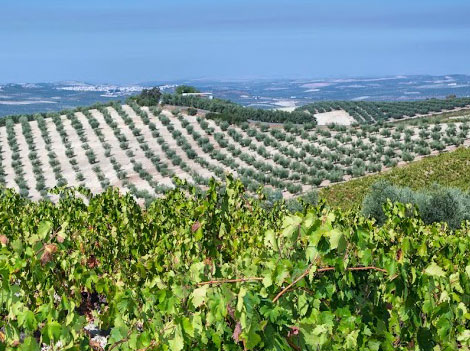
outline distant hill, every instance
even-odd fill
[[[15,114],[24,114],[42,112],[59,111],[63,109],[89,105],[98,102],[108,102],[112,100],[124,100],[129,96],[137,93],[144,87],[159,86],[166,92],[171,92],[175,85],[188,84],[197,87],[200,91],[211,92],[216,97],[229,100],[242,105],[259,108],[292,108],[319,101],[409,101],[433,98],[444,98],[449,95],[464,97],[470,96],[470,76],[464,75],[432,76],[416,76],[371,77],[334,79],[296,79],[223,81],[219,80],[198,80],[158,82],[149,82],[132,85],[106,84],[93,84],[78,82],[69,82],[26,84],[0,84],[0,116]]]
[[[76,82],[62,82],[60,83],[15,84],[8,84],[0,85],[0,116],[19,114],[28,114],[32,113],[61,111],[61,110],[90,105],[99,102],[107,102],[115,100],[124,100],[130,95],[140,93],[142,86],[121,86],[104,84],[98,85]]]

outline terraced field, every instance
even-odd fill
[[[306,111],[313,115],[336,111],[343,111],[346,113],[358,123],[374,123],[379,121],[398,120],[428,115],[438,114],[444,112],[461,110],[470,108],[470,98],[454,98],[452,99],[431,99],[419,101],[404,101],[384,102],[362,101],[323,101],[305,105],[296,109],[298,111]]]
[[[57,185],[83,185],[98,193],[110,186],[116,186],[140,199],[148,200],[163,193],[174,185],[172,178],[176,176],[202,188],[206,187],[211,177],[222,181],[227,172],[239,177],[252,193],[263,185],[281,193],[287,198],[321,187],[374,173],[427,156],[455,149],[458,145],[470,145],[469,126],[468,122],[408,125],[365,125],[354,128],[342,126],[315,127],[311,124],[298,125],[286,124],[280,128],[245,122],[237,125],[205,118],[201,110],[195,117],[184,113],[185,109],[147,107],[120,104],[87,109],[82,108],[63,115],[53,114],[33,118],[21,117],[15,120],[8,118],[0,129],[0,182],[7,187],[15,188],[24,196],[34,199],[48,196],[47,189]]]
[[[337,125],[342,120],[348,124],[352,122],[359,124],[374,124],[378,122],[404,120],[425,116],[436,115],[448,112],[470,111],[470,98],[466,97],[441,99],[432,99],[413,101],[321,101],[301,106],[290,112],[244,108],[229,101],[214,99],[210,100],[174,94],[163,94],[161,101],[164,104],[182,106],[189,106],[202,109],[222,115],[223,119],[233,122],[252,120],[266,122],[277,122],[310,123],[315,116],[321,121],[326,119],[330,124],[332,115],[336,115]]]

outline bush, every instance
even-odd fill
[[[397,187],[386,181],[379,181],[371,186],[369,194],[364,199],[362,205],[362,211],[364,215],[376,219],[379,224],[383,224],[386,219],[383,209],[383,205],[389,200],[393,202],[412,203],[414,202],[413,193],[410,188],[403,188]]]
[[[464,220],[470,220],[470,195],[465,193],[458,189],[454,188],[448,188],[441,186],[434,185],[429,194],[417,193],[417,203],[420,215],[424,222],[428,224],[438,222],[445,222],[453,229],[459,228]]]
[[[179,95],[180,95],[184,93],[199,93],[200,91],[194,87],[186,85],[181,85],[175,88],[175,93]]]
[[[143,106],[148,106],[157,105],[159,102],[162,94],[161,93],[160,89],[158,87],[154,87],[150,89],[143,89],[141,93],[140,94],[130,98],[129,100],[131,101],[135,101],[138,105]]]
[[[193,116],[195,116],[197,114],[198,110],[195,108],[191,107],[190,106],[187,110],[188,115]]]
[[[414,191],[409,188],[396,186],[386,181],[380,181],[372,185],[369,193],[365,198],[362,204],[362,211],[365,215],[376,219],[379,224],[383,224],[386,218],[383,209],[384,204],[389,200],[406,204],[410,203],[416,206],[423,221],[427,224],[439,222],[445,222],[453,229],[459,228],[464,220],[470,220],[470,195],[455,188],[449,188],[438,185],[433,185],[430,189],[421,191]]]

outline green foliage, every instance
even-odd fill
[[[61,196],[56,204],[46,201],[34,203],[20,197],[11,190],[2,191],[0,201],[0,275],[2,292],[0,296],[0,336],[5,349],[38,350],[43,346],[76,350],[99,350],[85,326],[90,317],[98,327],[98,334],[107,335],[107,350],[400,350],[421,349],[457,350],[470,348],[468,300],[470,295],[470,240],[468,227],[448,235],[440,225],[426,226],[414,216],[413,208],[388,203],[386,207],[387,220],[380,228],[357,214],[329,210],[322,204],[291,214],[283,207],[264,208],[261,201],[247,197],[240,182],[229,180],[223,189],[213,182],[203,194],[183,183],[144,210],[130,195],[122,195],[110,187],[104,194],[92,195],[84,189],[56,189]]]
[[[434,185],[429,189],[421,191],[413,191],[407,187],[401,187],[395,186],[386,181],[379,181],[372,186],[370,191],[365,198],[362,205],[362,211],[365,215],[376,219],[379,224],[385,223],[386,217],[383,208],[387,201],[407,203],[417,206],[420,216],[426,224],[444,222],[454,229],[460,227],[463,221],[470,220],[470,195],[465,193],[458,189],[443,187],[438,185]]]
[[[187,110],[188,115],[195,116],[197,113],[197,109],[192,107],[189,107]]]
[[[199,93],[200,91],[194,87],[186,85],[180,85],[175,88],[175,93],[179,95],[186,93]]]
[[[140,94],[133,96],[128,99],[128,103],[130,103],[134,102],[141,106],[152,106],[157,105],[160,101],[161,96],[162,94],[159,88],[157,87],[152,87],[154,88],[147,89],[143,89]]]
[[[290,212],[299,212],[303,211],[304,208],[308,206],[313,206],[317,205],[318,201],[318,193],[315,191],[311,191],[295,198],[289,199],[286,203],[286,205]]]
[[[162,104],[171,105],[192,107],[209,111],[211,112],[206,114],[206,118],[233,123],[241,123],[250,120],[264,122],[272,122],[283,123],[289,121],[295,123],[305,123],[316,124],[315,118],[311,115],[302,111],[290,112],[275,110],[267,110],[243,107],[239,105],[229,101],[218,99],[207,99],[196,96],[185,96],[177,93],[175,94],[162,94]]]
[[[372,185],[369,192],[364,199],[362,205],[362,212],[367,216],[376,219],[379,224],[383,224],[386,220],[386,216],[383,210],[383,206],[389,201],[396,202],[401,202],[406,204],[411,203],[415,203],[415,197],[413,192],[410,188],[402,187],[397,187],[386,181],[382,180]]]

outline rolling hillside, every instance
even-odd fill
[[[453,98],[451,99],[432,99],[417,101],[374,102],[370,101],[328,101],[309,104],[298,108],[297,111],[307,111],[313,115],[333,111],[342,110],[346,112],[359,123],[373,123],[381,121],[396,120],[431,114],[435,114],[448,111],[463,109],[468,109],[470,104],[470,98]]]
[[[221,114],[224,119],[233,121],[248,120],[267,122],[277,122],[308,123],[323,114],[338,111],[357,124],[374,124],[378,122],[394,121],[431,115],[437,115],[451,111],[470,111],[470,98],[466,97],[461,98],[451,97],[444,99],[431,99],[415,101],[324,101],[307,104],[292,110],[290,114],[281,109],[276,111],[244,108],[229,101],[217,99],[209,100],[174,94],[163,94],[162,103],[171,105],[190,106]],[[327,124],[334,123],[329,118]],[[336,124],[345,124],[338,120]]]
[[[353,128],[343,126],[317,127],[310,123],[299,126],[287,123],[282,128],[245,122],[237,124],[207,118],[204,111],[190,111],[193,116],[188,114],[188,109],[165,105],[164,109],[153,107],[141,107],[135,104],[123,105],[114,103],[80,109],[60,115],[52,114],[1,119],[0,136],[1,157],[0,170],[0,182],[7,187],[16,188],[23,196],[38,199],[48,194],[46,189],[59,185],[83,185],[98,193],[110,186],[118,187],[138,198],[148,200],[163,193],[174,186],[172,178],[176,176],[204,189],[212,177],[222,181],[228,172],[241,179],[252,193],[262,185],[281,193],[288,198],[310,190],[374,173],[430,155],[452,150],[458,146],[470,144],[470,126],[467,122],[408,125],[369,125]],[[264,112],[262,116],[274,116],[269,112]]]
[[[345,209],[359,208],[371,185],[380,180],[386,180],[396,185],[409,187],[416,190],[420,189],[424,189],[435,183],[446,186],[459,188],[468,191],[470,188],[470,149],[466,148],[460,148],[455,151],[438,155],[434,157],[428,157],[418,161],[400,167],[396,167],[379,174],[367,176],[344,183],[334,185],[330,187],[322,189],[320,192],[321,197],[326,199],[331,206],[338,207]]]

